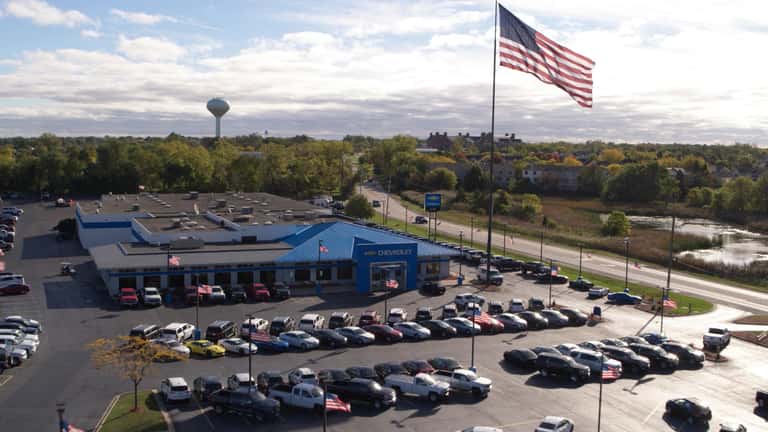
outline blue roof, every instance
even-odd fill
[[[352,260],[354,246],[361,243],[404,244],[416,244],[418,257],[439,256],[451,256],[458,255],[458,251],[426,241],[419,240],[395,233],[361,225],[343,222],[333,222],[312,225],[292,235],[283,238],[280,240],[291,245],[295,248],[276,260],[280,262],[306,262],[327,261]],[[319,246],[321,240],[328,252],[319,254]]]

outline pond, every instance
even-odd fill
[[[741,265],[746,265],[756,261],[768,261],[768,235],[752,232],[742,228],[706,219],[685,219],[677,218],[675,231],[714,239],[719,237],[723,246],[712,248],[679,252],[678,256],[691,255],[696,258],[709,262],[722,262],[726,264]],[[667,231],[671,229],[672,217],[638,216],[627,216],[633,225]]]

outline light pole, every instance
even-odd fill
[[[65,403],[63,402],[59,402],[57,403],[56,404],[56,409],[57,411],[59,424],[58,431],[61,432],[66,426],[64,423],[63,415],[65,411]]]
[[[474,235],[474,217],[471,217],[471,222],[470,241],[470,248],[474,248],[474,243],[473,239]]]
[[[579,243],[579,270],[578,277],[581,278],[582,276],[582,260],[583,244],[581,243]]]
[[[475,349],[475,309],[473,309],[471,314],[472,318],[471,323],[472,321],[471,336],[471,363],[470,370],[474,371],[476,370],[474,365]]]
[[[543,249],[544,235],[544,231],[542,230],[540,234],[540,262],[543,261]]]
[[[251,383],[253,382],[252,371],[252,351],[251,347],[250,328],[252,324],[255,316],[251,313],[245,315],[248,319],[249,329],[249,337],[247,341],[248,343],[248,363],[249,385],[249,394],[251,391]]]
[[[323,392],[323,432],[327,432],[327,379],[323,379],[325,380],[322,380]]]
[[[406,204],[405,209],[405,231],[407,234],[408,230],[408,208]]]
[[[503,226],[503,253],[502,255],[506,256],[506,232],[507,228],[506,224],[504,225]]]
[[[630,240],[629,236],[624,238],[625,248],[625,285],[624,290],[625,292],[629,292],[628,284],[628,280],[629,258],[629,250]]]
[[[551,258],[549,264],[549,306],[552,307],[552,284],[553,274],[552,276],[553,270],[553,261]]]
[[[675,231],[675,216],[673,213],[672,218],[672,223],[670,240],[668,266],[667,273],[666,288],[662,288],[661,315],[660,330],[660,334],[663,334],[664,314],[664,302],[667,296],[669,295],[671,278],[671,272],[673,260],[673,247]]]
[[[601,357],[600,378],[599,397],[598,414],[598,419],[597,432],[600,432],[601,428],[601,418],[602,400],[603,380],[604,354],[600,353]]]
[[[459,277],[462,277],[462,262],[464,258],[463,243],[463,237],[464,233],[465,232],[461,231],[459,232],[460,248],[459,271]]]

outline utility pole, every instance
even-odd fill
[[[603,381],[603,376],[604,358],[604,354],[601,353],[601,360],[600,377],[599,398],[598,413],[598,417],[597,432],[600,432],[601,428],[601,415],[602,403]]]
[[[552,284],[553,274],[552,276],[553,270],[553,261],[551,258],[549,264],[549,306],[552,307]]]
[[[252,354],[251,345],[250,330],[249,331],[249,337],[247,341],[248,343],[248,364],[249,384],[249,394],[251,391],[251,385],[250,385],[253,381],[252,372]],[[248,318],[249,328],[250,329],[250,325],[252,324],[255,316],[251,313],[245,315]]]
[[[630,240],[629,236],[624,238],[625,248],[625,289],[624,287],[625,292],[629,292],[628,284],[628,280],[629,258],[629,248]]]
[[[506,224],[504,225],[503,226],[503,253],[502,255],[506,256],[506,238],[507,228]]]
[[[389,211],[389,202],[391,190],[391,174],[388,179],[387,193],[386,198],[386,202],[384,220],[384,225],[386,225],[388,221]]]
[[[583,244],[581,243],[579,243],[579,270],[578,277],[581,278],[582,276],[582,260]]]
[[[408,207],[406,204],[405,209],[405,231],[407,234],[408,230]]]
[[[327,380],[322,380],[323,388],[323,432],[327,432]]]
[[[675,231],[675,223],[676,221],[674,213],[672,216],[672,223],[670,239],[669,250],[668,266],[667,273],[666,288],[662,289],[661,314],[660,330],[660,334],[663,334],[664,316],[664,302],[665,298],[669,295],[671,278],[671,272],[673,260],[673,247]]]
[[[461,231],[459,232],[460,248],[459,271],[459,277],[463,276],[462,275],[462,262],[464,258],[463,243],[463,235],[464,233],[465,232]]]
[[[543,261],[543,250],[544,236],[544,232],[543,229],[540,233],[540,262]]]
[[[470,221],[471,221],[470,241],[470,248],[474,248],[474,244],[473,240],[474,234],[474,217],[471,217]]]
[[[472,321],[471,338],[471,363],[470,370],[475,371],[474,359],[475,355],[475,311],[473,308],[472,315],[471,313],[472,317],[471,323]]]

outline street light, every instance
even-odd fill
[[[625,284],[624,291],[627,292],[629,291],[628,284],[628,280],[629,258],[629,251],[630,239],[629,237],[625,237],[623,241],[624,241],[625,245]]]
[[[582,258],[583,244],[581,243],[579,243],[579,270],[578,277],[581,278],[582,276]]]
[[[549,272],[549,306],[552,307],[552,284],[553,274],[552,276],[553,270],[553,261],[554,260],[550,259]]]
[[[63,430],[66,426],[64,423],[63,415],[65,411],[65,403],[63,402],[59,402],[57,403],[56,404],[56,409],[58,414],[59,426],[59,431]]]
[[[471,217],[471,221],[470,240],[470,248],[474,248],[474,243],[473,239],[474,235],[474,217]]]
[[[247,341],[249,345],[248,346],[248,363],[249,385],[249,394],[251,391],[251,387],[252,387],[251,383],[253,382],[252,371],[252,351],[251,347],[250,328],[252,324],[255,317],[253,313],[250,313],[245,315],[248,319],[249,337]]]
[[[544,235],[544,231],[542,230],[540,234],[540,262],[543,261],[543,251]]]
[[[464,233],[465,232],[461,231],[459,232],[460,248],[459,271],[459,276],[461,279],[462,275],[462,262],[464,258],[463,243],[463,237]]]

